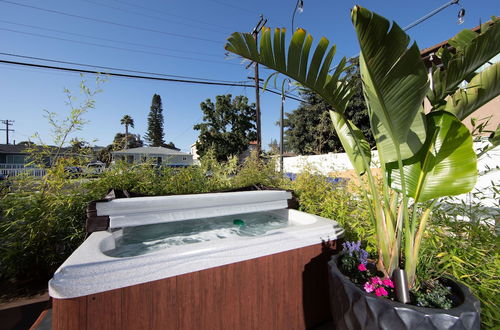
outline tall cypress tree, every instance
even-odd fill
[[[151,146],[155,147],[159,146],[163,146],[165,142],[164,137],[163,125],[164,123],[162,103],[160,95],[154,94],[152,98],[152,102],[150,110],[148,117],[148,130],[145,137],[146,142]]]

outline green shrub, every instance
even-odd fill
[[[291,187],[297,195],[300,203],[300,209],[305,212],[319,215],[323,217],[335,220],[345,229],[345,239],[349,241],[355,241],[362,240],[367,251],[372,255],[376,253],[375,246],[376,241],[375,232],[371,223],[365,199],[361,194],[357,185],[349,181],[341,181],[337,183],[333,183],[326,177],[316,173],[313,170],[309,169],[297,175],[296,180],[292,183]]]
[[[473,222],[456,220],[451,210],[445,211],[436,210],[426,233],[426,241],[421,250],[422,260],[421,264],[417,270],[422,279],[436,278],[446,276],[451,276],[469,287],[477,298],[481,301],[481,317],[482,325],[486,328],[492,328],[500,324],[500,278],[500,256],[498,248],[498,238],[495,234],[494,225],[483,222]]]
[[[85,233],[86,206],[90,201],[100,199],[111,189],[120,189],[146,195],[161,195],[199,193],[225,190],[253,184],[262,184],[276,187],[286,182],[274,171],[274,164],[265,162],[255,157],[250,157],[238,170],[236,159],[232,159],[225,163],[219,162],[210,156],[204,159],[201,165],[184,168],[156,168],[151,164],[132,165],[119,162],[96,179],[71,178],[64,168],[73,163],[69,157],[58,160],[57,165],[48,169],[48,174],[40,180],[28,174],[20,176],[13,180],[11,187],[0,191],[0,268],[0,280],[22,286],[28,283],[45,283],[59,266],[83,241]]]

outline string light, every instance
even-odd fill
[[[458,15],[458,23],[459,25],[464,23],[465,10],[463,7],[459,10]]]

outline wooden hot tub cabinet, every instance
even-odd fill
[[[306,329],[320,324],[330,319],[328,288],[327,263],[336,242],[309,246],[284,252],[164,279],[105,292],[71,299],[53,299],[52,327],[56,330],[85,329],[91,330],[100,329],[238,329]]]

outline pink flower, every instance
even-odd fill
[[[394,288],[394,285],[391,279],[389,278],[387,278],[383,280],[383,285],[387,287]]]
[[[369,293],[374,291],[375,290],[375,286],[369,282],[366,282],[364,285],[364,287],[365,291]]]
[[[361,271],[367,271],[367,269],[365,265],[361,263],[361,264],[358,265],[358,270]]]
[[[377,277],[372,277],[371,279],[371,283],[374,285],[382,285],[382,282],[380,278],[376,276]]]
[[[375,289],[375,292],[376,296],[387,296],[388,294],[384,287],[379,287]]]

